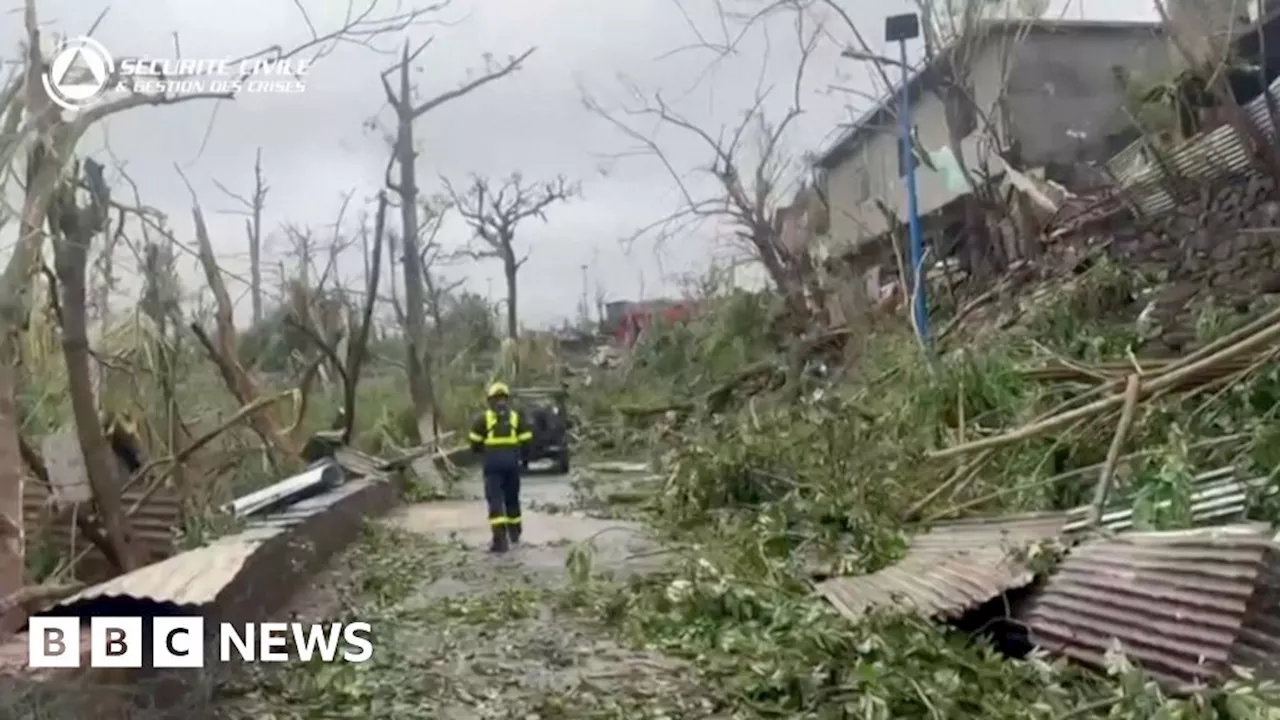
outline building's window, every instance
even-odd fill
[[[1117,88],[1123,91],[1127,90],[1131,83],[1131,74],[1129,68],[1123,65],[1112,65],[1110,69],[1112,77],[1115,83]]]
[[[978,121],[972,87],[971,86],[962,90],[955,90],[953,102],[955,110],[955,116],[958,126],[955,130],[960,137],[967,137],[977,130]]]
[[[946,103],[947,123],[955,123],[955,131],[957,136],[968,137],[978,128],[978,109],[974,107],[973,83],[966,83],[966,87],[948,85],[946,92]]]
[[[862,203],[869,199],[870,195],[870,174],[867,167],[863,166],[854,169],[852,180],[852,200],[856,203]]]

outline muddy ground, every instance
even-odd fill
[[[407,506],[372,524],[364,538],[335,561],[308,589],[300,593],[284,614],[306,620],[367,619],[375,628],[375,657],[369,664],[296,667],[239,679],[224,689],[220,715],[230,718],[326,718],[411,719],[713,718],[710,700],[702,700],[695,670],[656,652],[624,646],[597,613],[585,612],[580,599],[574,604],[573,572],[588,555],[592,569],[618,575],[650,571],[666,559],[636,523],[589,516],[567,476],[539,476],[525,478],[524,542],[504,557],[485,553],[489,532],[478,480],[464,484],[465,497]]]

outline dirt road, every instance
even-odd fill
[[[654,652],[622,647],[599,621],[600,615],[574,605],[570,568],[584,557],[582,541],[591,540],[592,567],[622,573],[643,572],[662,560],[636,524],[585,516],[576,506],[568,477],[526,477],[525,542],[504,557],[484,553],[489,533],[483,501],[476,496],[408,506],[378,522],[295,602],[289,613],[306,620],[362,619],[374,623],[376,656],[366,665],[298,666],[241,680],[225,690],[224,716],[250,718],[495,719],[712,717],[709,703],[699,699],[696,674],[678,662]]]

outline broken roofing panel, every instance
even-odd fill
[[[293,589],[289,581],[318,557],[328,557],[338,544],[345,543],[357,532],[366,513],[382,513],[395,500],[397,488],[383,475],[367,479],[351,480],[324,493],[300,500],[269,515],[250,519],[242,531],[152,565],[148,565],[89,588],[54,605],[53,611],[79,613],[101,601],[128,599],[195,608],[217,606],[219,610],[231,610],[246,597],[266,597],[265,606],[284,599]]]
[[[1061,539],[1069,545],[1087,529],[1087,506],[1062,513],[1029,514],[935,524],[932,530],[914,538],[906,556],[898,564],[868,575],[833,578],[818,584],[815,589],[846,617],[856,621],[874,607],[913,611],[932,617],[954,618],[1010,590],[1027,586],[1034,578],[1019,558],[1022,552],[1041,541]],[[1235,479],[1236,469],[1230,466],[1200,474],[1191,497],[1191,520],[1198,524],[1239,521],[1247,508],[1251,493],[1272,494],[1274,490],[1263,477],[1243,481]],[[1103,514],[1100,527],[1113,532],[1124,531],[1134,527],[1133,509],[1114,509]]]
[[[1163,683],[1176,688],[1218,679],[1229,665],[1251,667],[1273,677],[1280,651],[1280,569],[1277,550],[1268,527],[1255,525],[1241,525],[1199,530],[1132,534],[1087,541],[1072,550],[1046,584],[1035,592],[1023,615],[1033,642],[1047,650],[1090,665],[1104,666],[1106,652],[1114,647]]]
[[[1192,524],[1199,526],[1238,521],[1243,517],[1251,501],[1259,497],[1275,494],[1276,488],[1265,476],[1243,480],[1237,479],[1237,470],[1233,465],[1197,475],[1194,481],[1194,488],[1189,498],[1191,505],[1190,513]],[[1101,526],[1113,532],[1130,530],[1136,525],[1132,507],[1121,507],[1104,512],[1100,522]],[[1068,535],[1079,534],[1088,528],[1087,518],[1089,506],[1081,506],[1070,511],[1070,519],[1065,528]],[[1156,509],[1169,506],[1172,502],[1166,499],[1155,504]]]
[[[914,538],[905,558],[897,564],[868,575],[833,578],[818,584],[816,590],[849,619],[858,620],[869,610],[879,607],[916,611],[926,615],[954,618],[1009,590],[1027,586],[1035,575],[1024,563],[1025,553],[1038,543],[1059,538],[1067,521],[1067,513],[1049,513],[963,521],[936,525],[928,532]]]

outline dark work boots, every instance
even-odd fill
[[[519,543],[520,541],[522,530],[522,525],[518,523],[507,524],[507,531],[510,544],[515,545]]]
[[[488,552],[497,554],[507,552],[509,548],[507,526],[494,526],[492,533],[492,541]]]

